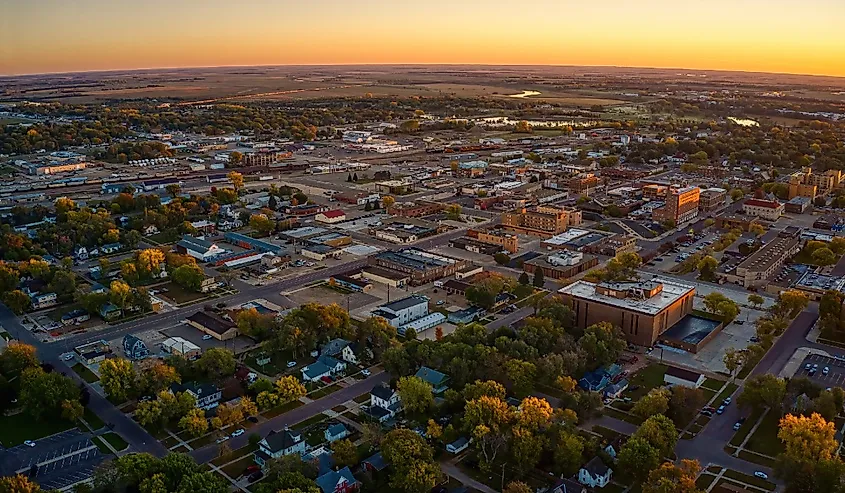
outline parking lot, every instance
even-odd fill
[[[16,472],[28,473],[32,466],[38,466],[36,477],[39,484],[46,490],[60,489],[90,477],[97,465],[103,461],[105,457],[87,435],[75,429],[53,435],[36,441],[34,447],[23,444],[5,450],[0,453],[3,475],[10,475]]]
[[[805,357],[795,375],[806,377],[824,387],[832,387],[836,386],[845,388],[845,358],[834,358],[816,354],[812,354]],[[829,370],[828,374],[824,376],[824,369],[826,366]],[[811,370],[807,369],[807,364],[811,365]]]

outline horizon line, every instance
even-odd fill
[[[124,72],[136,72],[170,70],[249,68],[304,67],[343,67],[366,66],[397,67],[430,66],[465,66],[488,67],[553,67],[617,69],[660,70],[675,70],[724,73],[731,74],[762,74],[780,76],[793,76],[840,79],[845,79],[845,75],[813,74],[798,72],[774,72],[743,70],[709,69],[682,67],[633,66],[619,65],[584,65],[562,64],[525,64],[511,63],[503,64],[481,63],[426,63],[422,62],[370,63],[363,62],[355,63],[275,64],[229,65],[198,65],[98,69],[55,72],[40,72],[5,74],[0,74],[1,78],[15,78],[37,76],[52,76]]]

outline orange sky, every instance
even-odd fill
[[[539,0],[520,2],[501,0],[359,0],[355,2],[335,0],[290,1],[286,0],[2,0],[0,8],[0,74],[12,74],[162,67],[293,64],[438,63],[604,65],[740,70],[845,76],[845,0],[605,0],[601,1]]]

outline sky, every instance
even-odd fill
[[[519,2],[509,0],[99,0],[0,0],[0,75],[142,68],[304,64],[496,64],[617,66],[731,70],[845,76],[845,0],[534,0]]]

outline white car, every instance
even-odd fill
[[[297,364],[297,362],[295,361],[291,361],[287,362],[287,368],[292,368],[296,366]]]
[[[363,376],[367,377],[371,375],[371,374],[370,370],[366,369],[363,369],[361,373],[362,373]]]
[[[212,336],[208,334],[202,336],[202,340],[208,340],[212,339]]]
[[[822,372],[824,376],[828,375],[830,371],[829,367],[825,366]]]
[[[67,353],[61,356],[64,361],[70,361],[74,359],[74,354],[72,353]]]
[[[768,479],[768,475],[765,473],[761,471],[756,471],[753,475],[761,479],[767,480]]]
[[[239,429],[235,431],[230,435],[234,438],[235,437],[237,437],[245,433],[245,430],[243,429]]]
[[[229,436],[224,436],[217,439],[216,442],[218,444],[222,443],[228,440],[229,440]]]
[[[24,444],[25,445],[29,447],[35,447],[35,442],[30,440],[27,440],[23,442]]]

